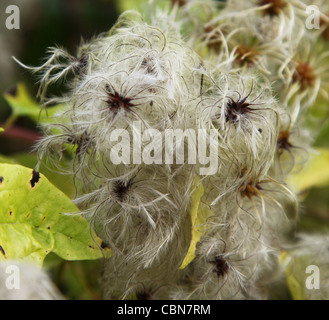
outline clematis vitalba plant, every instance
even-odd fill
[[[310,297],[303,281],[297,294],[291,281],[292,261],[304,255],[314,265],[319,257],[321,268],[328,269],[328,255],[315,256],[311,250],[312,238],[308,235],[300,235],[296,226],[301,211],[296,187],[288,183],[289,178],[307,164],[312,148],[313,136],[310,111],[317,99],[328,99],[328,45],[327,32],[329,21],[325,2],[318,4],[322,20],[320,29],[310,30],[306,26],[308,0],[246,1],[229,0],[225,2],[189,0],[168,2],[155,1],[141,14],[135,11],[124,12],[110,31],[80,45],[75,56],[60,47],[50,48],[44,63],[35,68],[16,61],[38,78],[40,100],[46,109],[55,104],[63,107],[42,126],[44,136],[35,147],[39,155],[39,162],[54,165],[62,172],[70,173],[76,190],[75,203],[102,241],[102,248],[111,248],[111,257],[106,259],[102,276],[102,290],[104,299],[253,299],[268,299],[271,284],[285,277],[294,297]],[[328,278],[322,277],[321,295],[328,295]],[[316,249],[326,246],[326,238],[316,235]],[[56,96],[51,93],[54,83],[61,83],[62,93]],[[67,157],[71,159],[64,167],[61,161]]]

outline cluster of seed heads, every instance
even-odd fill
[[[166,10],[156,10],[150,5],[143,19],[137,12],[124,12],[110,31],[81,45],[75,58],[62,48],[51,48],[47,60],[39,68],[26,67],[40,76],[39,96],[45,107],[54,103],[63,105],[63,111],[44,127],[45,136],[37,145],[40,157],[72,173],[77,192],[76,202],[106,246],[111,247],[112,255],[106,262],[103,273],[103,297],[110,299],[134,298],[141,299],[245,299],[266,297],[266,280],[278,272],[278,257],[285,241],[284,235],[296,222],[295,212],[288,212],[285,205],[290,204],[297,211],[296,197],[285,183],[287,175],[306,162],[311,138],[303,124],[309,108],[319,96],[326,93],[326,59],[321,46],[325,42],[329,19],[323,14],[322,29],[309,31],[304,25],[307,0],[251,1],[229,0],[225,2],[191,1],[173,1]],[[190,163],[186,155],[180,163],[113,162],[111,156],[116,143],[109,138],[117,130],[124,130],[133,136],[136,122],[140,123],[141,132],[155,128],[163,138],[167,129],[200,130],[207,133],[215,131],[205,149],[208,154],[216,150],[217,169],[206,176],[199,173],[204,163]],[[191,204],[200,187],[204,189],[198,205],[205,215],[202,237],[196,246],[195,257],[184,269],[180,267],[188,251],[195,226],[191,221]],[[128,153],[131,157],[138,147],[148,151],[151,158],[156,149],[150,137],[130,146],[130,150],[121,150],[121,159]],[[53,85],[60,80],[66,84],[62,96],[54,97],[49,94]],[[67,157],[71,158],[69,167],[61,167]],[[185,137],[183,150],[187,152],[189,139]],[[175,139],[174,150],[180,142]]]

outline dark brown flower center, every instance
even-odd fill
[[[251,66],[255,64],[257,60],[257,57],[258,55],[256,46],[252,46],[244,45],[245,44],[237,46],[236,51],[235,50],[236,56],[235,61],[239,63],[242,66]]]
[[[112,186],[114,194],[119,201],[122,202],[131,186],[132,182],[132,181],[130,178],[128,181],[118,180],[113,181],[113,186]]]
[[[216,52],[220,51],[222,39],[221,41],[221,34],[217,26],[212,25],[208,25],[208,26],[204,28],[206,43],[208,48]]]
[[[268,15],[272,17],[275,16],[279,15],[282,10],[286,7],[287,3],[285,0],[260,0],[259,2],[259,6],[269,5],[263,12],[264,15]]]
[[[293,81],[296,82],[300,83],[301,87],[302,90],[306,90],[308,88],[313,86],[315,82],[316,78],[316,76],[313,68],[309,63],[305,62],[297,62],[297,65],[295,71],[293,75]]]
[[[327,22],[322,18],[320,18],[320,27],[323,27],[324,28],[322,33],[322,37],[326,40],[329,41],[329,23]]]
[[[239,190],[243,198],[246,197],[250,200],[255,196],[259,196],[259,190],[261,190],[261,188],[258,183],[254,185],[253,181],[252,181],[246,186],[244,185],[240,186]]]
[[[214,259],[215,260],[210,262],[215,265],[214,266],[213,272],[217,273],[218,278],[219,277],[223,277],[226,273],[227,274],[229,270],[229,265],[227,261],[221,256],[219,255],[214,258]]]
[[[178,6],[182,7],[183,6],[187,3],[187,0],[171,0],[173,6],[174,5],[175,5],[177,2]]]
[[[107,104],[110,110],[115,112],[116,114],[120,108],[124,108],[126,111],[130,111],[130,107],[134,106],[135,105],[131,103],[131,98],[124,97],[119,94],[120,93],[115,92],[113,93],[108,93],[108,97],[106,101]]]
[[[249,95],[247,97],[241,98],[237,100],[232,99],[234,98],[229,97],[226,106],[226,112],[225,116],[226,122],[237,122],[241,116],[248,113],[253,112],[251,108],[250,107],[251,104],[246,101]]]
[[[277,147],[280,153],[281,153],[285,150],[288,150],[292,148],[294,146],[289,142],[289,138],[290,134],[288,130],[282,130],[279,135],[277,145]]]

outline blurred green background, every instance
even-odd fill
[[[108,31],[118,17],[118,2],[113,0],[0,0],[0,89],[2,93],[13,89],[18,82],[24,82],[28,87],[30,94],[35,95],[37,88],[31,75],[16,64],[12,57],[14,56],[25,64],[33,66],[40,65],[48,47],[56,45],[65,48],[74,55],[77,47],[83,39],[87,40],[100,33]],[[11,130],[0,136],[0,154],[8,154],[30,150],[33,139],[37,137],[34,131],[34,123],[24,117],[15,122],[15,130]],[[20,10],[20,30],[7,30],[5,23],[7,17],[6,8],[10,5],[17,5]],[[0,99],[0,127],[10,114],[10,108],[1,94]],[[27,128],[24,132],[16,127]]]
[[[37,91],[36,79],[18,65],[12,58],[13,55],[24,64],[34,66],[40,65],[48,47],[55,45],[66,48],[73,56],[82,39],[87,40],[100,33],[108,31],[116,20],[119,14],[120,2],[113,0],[0,0],[0,127],[4,126],[12,113],[11,109],[4,97],[3,93],[15,94],[17,83],[24,83],[30,96],[34,99]],[[54,254],[50,254],[45,261],[45,266],[62,293],[70,299],[101,299],[99,278],[101,273],[102,261],[93,261],[73,262],[63,261]],[[0,135],[0,160],[12,163],[17,163],[33,168],[37,161],[36,155],[31,152],[34,142],[41,135],[35,123],[27,116],[20,116],[10,128]],[[8,16],[5,9],[10,5],[17,5],[20,10],[20,30],[7,30],[5,23]],[[43,169],[48,178],[63,191],[69,195],[73,195],[73,188],[70,182],[70,177],[58,175]]]

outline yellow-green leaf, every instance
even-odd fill
[[[192,186],[192,190],[194,190],[192,194],[191,201],[190,213],[191,219],[191,239],[189,248],[187,253],[179,269],[183,269],[195,258],[196,246],[200,240],[204,233],[205,229],[205,225],[206,219],[210,216],[211,212],[206,206],[202,204],[201,199],[204,193],[204,189],[202,183],[199,183],[199,178],[196,177]]]
[[[73,175],[65,174],[60,174],[53,164],[48,164],[46,166],[41,163],[39,169],[40,173],[46,175],[48,180],[55,186],[64,193],[71,198],[75,195],[75,188],[72,183]],[[36,166],[38,162],[37,154],[33,153],[15,153],[10,155],[10,157],[6,156],[0,154],[0,163],[15,164],[21,165],[23,166],[32,168]],[[65,160],[62,160],[64,164]]]
[[[301,277],[302,273],[296,271],[296,263],[294,263],[293,258],[288,254],[290,253],[283,251],[279,257],[279,261],[281,265],[284,269],[285,271],[286,281],[290,292],[293,299],[296,300],[305,300],[305,279],[303,284],[303,280]]]
[[[13,115],[17,117],[24,116],[29,116],[32,120],[37,121],[39,117],[40,111],[41,109],[39,104],[32,99],[28,92],[26,87],[24,83],[19,83],[15,91],[14,92],[10,91],[5,93],[4,97],[12,109]]]
[[[0,154],[0,163],[7,163],[14,164],[16,163],[15,160],[10,157],[3,155]]]
[[[19,117],[28,117],[36,123],[40,123],[49,122],[49,117],[53,116],[57,112],[61,110],[64,107],[61,105],[54,106],[46,109],[41,107],[31,96],[28,91],[26,85],[23,83],[18,83],[16,89],[17,90],[6,92],[4,95],[4,97],[10,106],[12,110],[12,114],[11,118],[16,119]]]
[[[309,160],[307,164],[301,171],[296,174],[291,174],[288,180],[288,182],[296,191],[300,192],[305,191],[313,187],[321,187],[329,185],[329,149],[316,149],[317,154],[312,153]]]
[[[109,250],[100,249],[102,241],[97,237],[87,221],[83,218],[78,209],[67,196],[51,184],[45,176],[31,169],[19,165],[5,164],[0,164],[0,260],[22,260],[41,265],[47,253],[53,252],[65,260],[91,260],[109,256]]]
[[[142,0],[122,0],[117,2],[118,4],[119,13],[120,12],[122,13],[129,10],[138,10],[140,9],[142,4],[146,2]]]

